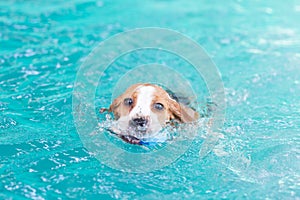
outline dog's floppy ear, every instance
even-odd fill
[[[185,122],[193,122],[199,119],[199,113],[197,112],[193,109],[186,106],[182,104],[180,104],[182,116],[182,121]]]
[[[115,118],[118,119],[120,116],[120,106],[122,102],[123,98],[123,95],[121,95],[115,99],[110,106],[108,110],[109,112],[113,112]]]
[[[171,117],[172,119],[176,119],[180,121],[181,122],[185,123],[192,122],[196,121],[199,117],[199,113],[194,110],[184,105],[179,103],[174,100],[170,99],[169,102],[169,106],[171,113]]]

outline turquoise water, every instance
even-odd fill
[[[300,193],[300,65],[300,2],[295,0],[275,1],[196,1],[90,1],[79,0],[66,3],[59,1],[0,1],[0,194],[1,199],[19,199],[24,198],[39,199],[46,198],[129,199],[133,197],[142,199],[210,199],[300,199]],[[72,91],[77,72],[84,59],[99,42],[117,33],[139,27],[161,27],[176,30],[192,38],[205,48],[221,72],[225,89],[227,106],[225,124],[220,132],[224,135],[212,152],[200,160],[198,154],[200,141],[195,141],[188,151],[170,165],[159,170],[145,173],[125,173],[108,167],[97,160],[84,148],[76,131],[72,114]],[[122,65],[119,65],[120,69],[112,72],[118,77],[122,71]],[[109,88],[102,88],[103,94]],[[143,59],[141,54],[136,60]]]

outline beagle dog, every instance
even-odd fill
[[[145,83],[139,83],[131,86],[122,94],[114,100],[108,109],[101,109],[100,112],[108,111],[113,113],[114,117],[117,122],[119,131],[113,130],[112,131],[117,133],[124,141],[134,144],[139,144],[140,138],[147,134],[156,133],[163,129],[168,124],[176,124],[173,122],[182,123],[188,123],[196,121],[199,117],[198,112],[179,102],[178,99],[159,86],[157,85]]]

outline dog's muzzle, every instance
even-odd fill
[[[129,123],[130,127],[131,127],[139,131],[146,131],[148,127],[149,121],[147,118],[143,117],[137,117],[139,118],[134,118],[129,121]]]

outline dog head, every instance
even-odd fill
[[[198,113],[194,110],[180,103],[175,100],[162,88],[156,85],[150,84],[135,84],[130,87],[121,95],[114,100],[110,106],[109,111],[113,113],[115,118],[119,123],[120,127],[125,130],[131,130],[143,134],[148,133],[157,132],[163,128],[167,123],[173,120],[176,120],[180,123],[186,123],[196,121],[199,117]]]

